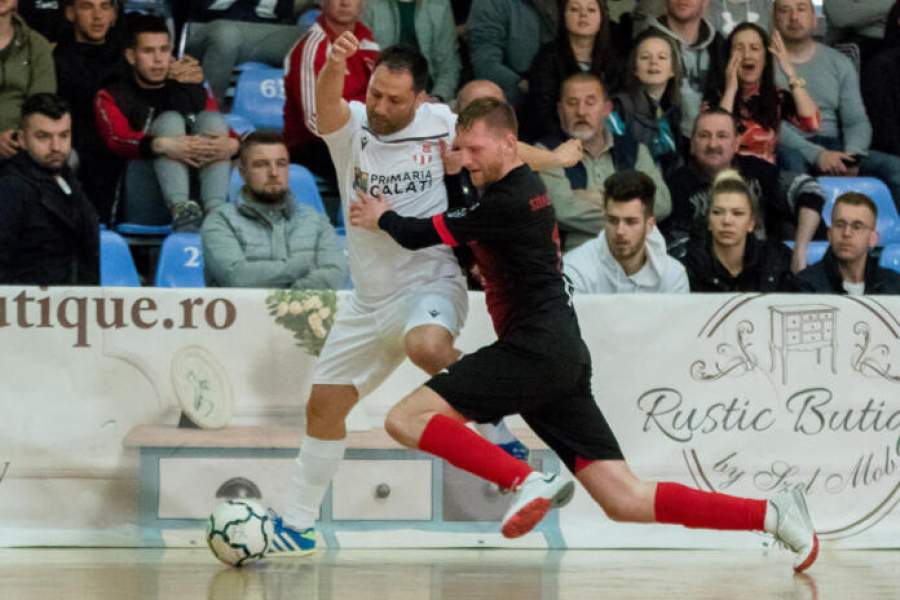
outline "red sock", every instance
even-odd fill
[[[526,463],[514,458],[497,446],[489,442],[463,424],[443,415],[435,415],[428,423],[419,442],[419,449],[440,457],[459,468],[495,483],[505,489],[512,489],[534,471]]]
[[[696,490],[679,484],[661,482],[657,484],[655,499],[655,516],[658,523],[680,524],[689,528],[701,528],[721,530],[763,530],[767,505],[767,501],[741,498],[727,495]]]

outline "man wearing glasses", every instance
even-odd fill
[[[900,294],[900,273],[880,267],[875,259],[869,255],[869,249],[875,247],[880,236],[876,229],[877,207],[869,197],[861,193],[849,192],[838,197],[834,204],[828,236],[830,246],[822,260],[797,274],[795,280],[798,292],[835,293],[854,295],[889,294]]]

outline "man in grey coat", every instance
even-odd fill
[[[254,132],[247,137],[242,145],[239,168],[245,182],[235,203],[222,206],[211,213],[205,220],[201,229],[206,283],[211,287],[252,287],[308,289],[344,289],[348,283],[349,272],[347,259],[338,236],[325,215],[305,205],[298,205],[288,186],[289,160],[288,151],[279,133]]]

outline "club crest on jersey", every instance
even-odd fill
[[[423,165],[429,165],[432,161],[432,143],[423,143],[421,149],[421,153],[413,155],[413,158],[416,164]]]

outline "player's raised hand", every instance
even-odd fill
[[[355,35],[350,31],[346,31],[336,38],[331,47],[329,55],[330,60],[339,63],[345,62],[356,53],[359,47],[359,42]]]
[[[559,162],[559,166],[564,168],[572,166],[578,163],[582,158],[582,144],[581,140],[575,139],[570,139],[557,147],[553,152]]]
[[[443,138],[439,139],[440,155],[443,162],[445,174],[450,175],[458,174],[462,170],[464,163],[463,153],[455,142],[452,147],[447,144]]]
[[[378,193],[374,198],[360,189],[357,189],[357,195],[360,201],[350,203],[350,222],[351,226],[363,228],[372,231],[379,231],[378,221],[383,214],[390,209],[382,193]]]

